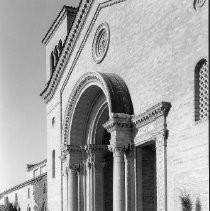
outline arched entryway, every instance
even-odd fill
[[[125,177],[122,172],[124,172],[123,161],[124,163],[123,153],[125,148],[122,136],[118,142],[115,135],[111,135],[113,131],[120,127],[126,130],[125,135],[130,136],[130,126],[129,121],[125,122],[133,112],[133,108],[129,92],[125,83],[117,74],[108,74],[92,72],[82,76],[76,84],[72,92],[68,102],[64,117],[63,132],[63,161],[67,175],[67,182],[62,184],[67,185],[66,194],[67,211],[100,211],[112,211],[114,206],[119,208],[124,207],[122,197],[115,200],[119,205],[114,205],[113,197],[113,193],[122,192],[125,188],[124,179]],[[111,120],[115,122],[111,127],[114,129],[110,131],[110,127],[106,130],[103,125]],[[110,144],[116,148],[119,153],[113,153],[109,151]],[[119,174],[120,179],[114,181],[113,174]],[[116,119],[120,119],[120,123],[116,126]],[[126,144],[128,145],[129,138],[126,138]],[[115,138],[110,143],[111,136]],[[119,114],[120,118],[114,114]],[[114,155],[116,155],[116,160]],[[123,167],[121,171],[121,166]]]

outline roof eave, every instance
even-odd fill
[[[60,24],[61,24],[63,19],[67,16],[68,13],[74,14],[77,13],[78,9],[79,8],[71,7],[64,5],[63,7],[54,21],[51,26],[42,40],[42,43],[45,45],[47,45],[50,39],[54,34],[58,28]]]

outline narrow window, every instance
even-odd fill
[[[43,189],[43,193],[46,193],[46,184],[44,182]]]
[[[63,45],[61,39],[58,44],[59,58],[62,52]]]
[[[208,115],[209,106],[208,101],[209,101],[208,97],[209,93],[208,89],[209,85],[208,74],[209,76],[208,69],[208,63],[206,59],[201,59],[197,64],[195,70],[195,121],[198,121],[206,118]]]
[[[55,178],[55,150],[53,150],[52,155],[52,178]]]
[[[54,60],[54,54],[55,53],[51,52],[50,57],[50,70],[51,72],[49,73],[53,74],[55,66],[54,63],[55,63]]]
[[[54,53],[54,67],[56,67],[59,57],[57,46],[55,46]]]
[[[30,197],[30,188],[28,188],[28,200]]]

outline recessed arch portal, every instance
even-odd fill
[[[76,84],[72,92],[68,101],[64,117],[63,132],[63,144],[72,144],[81,145],[85,139],[88,122],[90,118],[91,113],[93,113],[94,106],[98,105],[98,109],[103,105],[107,104],[109,119],[112,115],[112,113],[122,113],[132,115],[133,113],[133,107],[130,95],[127,87],[125,83],[121,77],[116,74],[112,73],[88,72],[82,76]]]

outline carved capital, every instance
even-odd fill
[[[129,129],[133,128],[133,125],[131,121],[131,115],[119,113],[113,113],[112,116],[112,118],[107,122],[103,125],[106,130],[110,133],[118,129]]]
[[[79,173],[78,172],[80,169],[80,165],[78,164],[69,164],[69,166],[68,171],[69,171],[73,174]]]
[[[109,149],[112,153],[113,151],[113,156],[120,156],[124,155],[124,151],[125,153],[128,148],[128,144],[127,146],[120,144],[112,144],[108,146]]]
[[[125,152],[125,156],[128,158],[132,158],[134,154],[134,144],[132,143],[130,143],[126,149]]]

